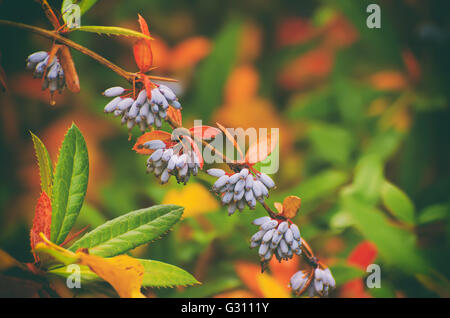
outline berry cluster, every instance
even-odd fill
[[[162,125],[162,120],[167,118],[167,111],[170,105],[176,109],[180,109],[181,105],[178,100],[174,92],[168,86],[154,84],[155,87],[148,92],[143,88],[137,95],[136,99],[130,97],[130,93],[123,95],[127,90],[118,86],[109,88],[102,93],[107,97],[115,97],[105,106],[104,111],[107,113],[114,113],[115,116],[121,116],[122,120],[122,124],[127,124],[128,129],[132,129],[136,125],[140,127],[142,132],[154,125],[159,129]]]
[[[284,221],[273,219],[270,217],[267,216],[258,218],[253,221],[254,225],[260,226],[260,230],[252,236],[251,241],[250,248],[255,248],[259,246],[258,253],[263,263],[270,261],[274,254],[278,261],[287,260],[291,259],[294,254],[300,255],[302,253],[301,246],[301,238],[299,228],[294,224],[289,225],[288,221]]]
[[[147,161],[147,172],[153,172],[155,176],[160,178],[161,184],[167,183],[171,175],[175,176],[178,183],[187,183],[191,175],[196,176],[200,168],[199,158],[191,149],[183,144],[183,141],[180,141],[174,145],[170,146],[160,140],[152,140],[143,144],[144,148],[155,150],[149,157]]]
[[[30,70],[34,69],[33,78],[44,78],[42,84],[42,90],[49,89],[52,94],[58,90],[60,93],[66,85],[64,72],[61,66],[57,57],[55,56],[49,61],[50,57],[48,53],[44,51],[38,51],[28,56],[27,61],[26,67]]]
[[[232,174],[228,174],[222,169],[213,168],[206,171],[210,175],[218,178],[213,186],[213,191],[222,196],[221,200],[223,205],[228,205],[228,212],[230,216],[237,210],[242,211],[247,204],[252,209],[254,209],[256,205],[256,200],[262,203],[264,202],[264,197],[269,197],[269,190],[275,187],[274,181],[268,176],[266,174],[255,171],[255,176],[247,168],[243,168],[238,172]]]
[[[290,280],[290,285],[292,289],[299,294],[306,290],[309,297],[320,296],[328,296],[331,290],[335,288],[335,281],[332,275],[330,270],[327,268],[324,269],[316,268],[313,273],[314,277],[310,279],[310,274],[305,271],[299,271],[292,276]]]

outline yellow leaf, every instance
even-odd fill
[[[268,298],[290,298],[290,294],[287,286],[284,286],[278,281],[267,273],[265,273],[258,276],[258,282],[257,280],[260,290],[262,291],[263,297]]]
[[[0,249],[0,271],[3,271],[12,267],[21,266],[19,262],[7,253],[4,251]]]
[[[97,256],[88,254],[81,252],[77,252],[77,254],[80,258],[80,264],[86,265],[99,276],[110,284],[122,298],[146,298],[140,291],[142,284],[145,270],[143,266],[138,260],[126,255],[122,255],[110,258],[104,258]]]
[[[283,204],[283,216],[290,219],[296,216],[297,213],[301,205],[301,199],[295,196],[289,196],[284,199]]]
[[[274,205],[279,214],[282,214],[283,212],[283,205],[281,203],[277,202],[275,202]]]
[[[162,204],[174,204],[179,205],[184,207],[184,216],[186,217],[193,216],[217,210],[220,206],[216,199],[212,195],[205,187],[200,184],[196,183],[192,183],[187,185],[181,190],[172,189],[168,191],[166,195],[163,200]]]

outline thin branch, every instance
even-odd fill
[[[61,35],[56,32],[25,24],[11,21],[4,20],[0,20],[0,25],[2,24],[7,26],[25,29],[53,40],[79,51],[84,54],[89,56],[100,63],[107,67],[131,83],[136,76],[136,74],[125,70],[111,62],[102,56],[79,44]]]

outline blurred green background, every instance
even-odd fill
[[[450,61],[449,2],[408,0],[396,1],[215,1],[201,0],[103,1],[97,2],[81,19],[82,25],[114,25],[138,30],[137,13],[147,20],[153,37],[154,74],[173,77],[180,81],[176,86],[183,108],[184,126],[191,127],[194,119],[202,119],[205,125],[219,122],[227,127],[280,127],[280,169],[273,177],[278,187],[268,200],[269,206],[289,195],[302,197],[302,207],[295,221],[319,258],[331,267],[338,286],[334,297],[449,297],[450,253],[449,94]],[[213,179],[203,174],[184,187],[173,182],[161,187],[154,176],[145,174],[145,158],[130,150],[140,133],[136,128],[129,141],[128,131],[116,118],[102,114],[107,100],[100,94],[107,87],[128,84],[113,72],[90,58],[72,50],[81,85],[81,93],[76,95],[66,91],[56,98],[57,106],[50,106],[48,92],[40,92],[40,83],[25,68],[25,58],[32,52],[51,49],[51,41],[34,34],[0,25],[0,63],[7,76],[8,91],[0,94],[0,247],[20,261],[31,262],[29,231],[40,190],[38,170],[29,130],[39,136],[47,146],[54,162],[65,131],[73,120],[87,139],[90,161],[90,178],[87,196],[76,229],[90,224],[92,229],[107,220],[135,209],[162,203],[175,203],[185,207],[184,219],[164,238],[133,251],[132,255],[168,262],[188,270],[203,284],[196,287],[148,290],[148,295],[158,297],[290,297],[287,287],[289,276],[302,267],[299,260],[281,264],[272,263],[268,272],[260,275],[257,253],[248,249],[249,238],[256,230],[250,221],[266,212],[260,207],[229,217],[209,189]],[[69,37],[130,71],[136,71],[130,39],[73,32]],[[0,1],[0,18],[47,28],[51,27],[37,1]],[[375,2],[381,6],[381,30],[366,27],[366,5]],[[370,289],[365,286],[366,266],[372,263],[381,265],[381,288]],[[84,287],[80,294],[99,293]],[[61,1],[48,1],[56,8],[61,8]]]

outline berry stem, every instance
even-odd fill
[[[0,20],[0,25],[2,24],[7,26],[24,29],[35,33],[53,40],[70,47],[92,58],[110,69],[116,73],[120,76],[124,78],[129,82],[132,83],[136,75],[135,73],[129,72],[116,65],[102,56],[79,44],[61,35],[57,31],[52,31],[37,27],[17,22],[10,21],[6,20]],[[149,76],[149,78],[160,79],[165,79],[155,76]]]

